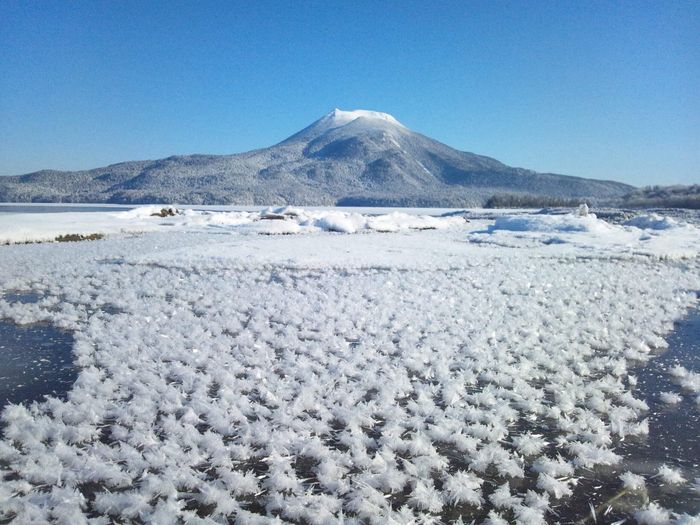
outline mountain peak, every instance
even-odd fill
[[[345,126],[361,119],[359,123],[361,128],[373,129],[380,127],[383,131],[387,131],[387,125],[398,130],[407,131],[409,130],[395,118],[391,115],[386,113],[361,109],[348,111],[335,108],[306,128],[291,136],[284,140],[281,144],[295,144],[307,142],[328,132]]]
[[[360,109],[356,110],[347,111],[336,108],[326,115],[323,119],[340,126],[351,122],[359,118],[363,118],[383,121],[402,127],[406,127],[390,114],[380,112]]]
[[[0,177],[0,202],[25,201],[50,202],[176,202],[196,204],[216,204],[371,205],[460,207],[482,205],[495,195],[509,194],[566,198],[611,198],[628,193],[632,187],[617,183],[537,173],[507,166],[491,158],[460,151],[406,128],[391,115],[376,111],[335,109],[275,146],[236,155],[212,156],[180,156],[153,161],[128,162],[98,169],[71,173],[41,172],[15,177]]]

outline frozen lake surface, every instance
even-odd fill
[[[33,204],[29,205],[17,204],[4,204],[0,203],[0,214],[9,214],[40,213],[44,214],[51,213],[65,213],[88,212],[109,212],[126,211],[133,208],[133,206],[103,205],[82,205],[60,204]]]
[[[585,475],[580,481],[580,488],[573,497],[561,510],[560,516],[572,518],[590,516],[589,503],[600,513],[604,513],[604,523],[610,523],[627,518],[633,510],[652,500],[677,512],[695,514],[700,511],[700,494],[692,483],[674,484],[665,482],[657,475],[660,467],[665,465],[677,470],[688,480],[700,479],[700,412],[695,396],[685,395],[678,404],[666,404],[661,399],[661,393],[678,390],[678,383],[669,372],[675,366],[680,366],[695,373],[700,373],[700,312],[694,310],[688,316],[677,323],[675,328],[668,338],[668,349],[647,363],[631,370],[637,379],[635,395],[649,405],[649,435],[622,441],[618,447],[623,459],[618,465],[598,468]],[[626,491],[620,489],[619,476],[627,471],[631,471],[645,476],[648,480],[645,491]]]
[[[45,323],[40,323],[24,326],[0,319],[0,410],[8,403],[26,403],[43,400],[44,396],[49,395],[63,398],[73,384],[77,376],[77,372],[73,363],[72,348],[73,339],[70,334],[56,329]]]
[[[674,382],[667,374],[669,367],[680,365],[694,372],[700,372],[700,314],[694,310],[688,317],[681,320],[668,338],[669,349],[635,372],[638,380],[637,395],[648,403],[651,409],[649,436],[619,445],[625,459],[616,467],[599,468],[584,474],[578,481],[579,490],[569,499],[551,508],[563,523],[575,523],[590,517],[590,504],[603,513],[607,522],[623,519],[635,508],[651,500],[680,512],[696,513],[700,507],[700,495],[690,484],[676,485],[650,482],[645,492],[626,494],[620,492],[618,476],[627,471],[642,473],[653,479],[661,465],[669,465],[680,470],[689,479],[700,478],[700,414],[692,397],[687,397],[678,405],[668,405],[659,400],[659,394],[674,389]],[[63,399],[78,375],[72,360],[72,336],[45,324],[36,324],[23,327],[7,321],[0,321],[0,361],[3,367],[0,377],[0,409],[8,403],[28,403],[42,400],[47,394]],[[36,302],[37,297],[24,294],[5,294],[6,300]],[[536,488],[536,476],[522,482],[521,487]],[[485,516],[484,512],[474,513],[472,517]],[[543,428],[545,439],[552,439]]]
[[[697,437],[700,384],[697,356],[700,233],[680,217],[644,215],[606,222],[586,213],[553,215],[479,211],[443,217],[425,216],[419,212],[364,215],[340,210],[192,211],[167,217],[152,216],[160,207],[120,212],[17,214],[0,226],[6,241],[22,242],[102,227],[107,238],[95,242],[0,245],[0,318],[8,334],[40,327],[71,335],[75,380],[66,392],[37,403],[9,404],[3,412],[3,438],[0,442],[0,520],[77,522],[100,516],[128,522],[345,523],[572,523],[691,523],[698,511]]]

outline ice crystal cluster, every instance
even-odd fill
[[[73,244],[0,246],[0,289],[38,291],[44,298],[32,305],[0,300],[0,315],[24,324],[44,320],[75,332],[74,357],[80,376],[64,401],[54,398],[29,405],[9,405],[3,412],[4,437],[0,444],[0,519],[14,518],[20,523],[146,522],[151,523],[408,523],[466,522],[535,524],[553,522],[550,507],[573,496],[582,470],[620,462],[619,440],[648,432],[647,404],[636,397],[628,370],[665,346],[663,337],[695,302],[700,279],[696,258],[700,235],[686,228],[677,253],[663,242],[675,229],[652,239],[640,228],[591,223],[592,218],[568,216],[557,223],[548,218],[526,232],[516,219],[453,224],[445,230],[350,234],[317,231],[290,237],[237,234],[228,229],[160,232]],[[641,524],[670,520],[668,511],[652,505],[637,512]],[[627,472],[619,487],[644,488],[643,478]],[[663,469],[659,474],[668,482],[681,482],[681,473]],[[676,378],[688,381],[689,374],[676,369]],[[521,489],[524,478],[533,480],[528,489]]]

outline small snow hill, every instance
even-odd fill
[[[565,198],[612,199],[628,193],[634,188],[622,183],[535,172],[527,169],[509,167],[492,158],[457,150],[407,128],[391,115],[367,110],[345,111],[336,109],[275,146],[240,154],[172,156],[161,160],[125,162],[95,169],[75,172],[41,171],[24,175],[0,178],[0,202],[74,202],[220,204],[259,205],[287,204],[310,205],[440,206],[445,207],[480,206],[491,196],[506,193]]]

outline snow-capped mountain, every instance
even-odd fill
[[[91,170],[71,172],[43,171],[12,177],[0,177],[0,201],[89,202],[131,203],[158,202],[174,202],[198,204],[398,205],[411,206],[479,206],[493,195],[509,193],[571,198],[610,199],[627,193],[633,188],[621,183],[542,173],[507,166],[492,158],[460,151],[410,130],[389,114],[365,110],[347,111],[336,109],[275,146],[239,154],[218,156],[208,155],[174,156],[159,160],[125,162]]]

